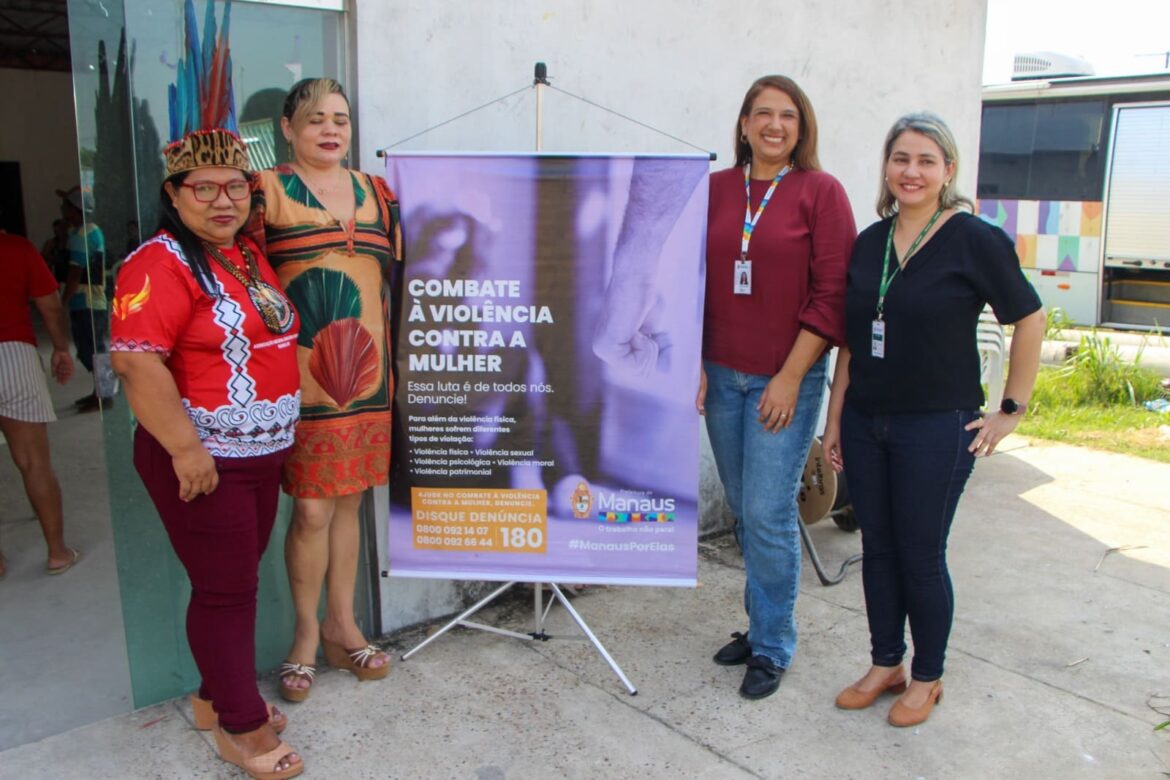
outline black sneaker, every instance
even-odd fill
[[[781,677],[784,671],[765,656],[754,655],[746,661],[747,669],[739,691],[741,696],[748,699],[762,699],[775,693],[779,686]]]
[[[734,632],[730,635],[733,639],[719,650],[713,657],[714,662],[720,665],[729,666],[744,664],[753,655],[746,633]]]

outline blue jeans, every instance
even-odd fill
[[[749,619],[748,635],[753,654],[767,657],[782,670],[789,667],[796,647],[797,635],[794,610],[798,592],[802,554],[798,523],[797,493],[825,389],[827,358],[820,358],[804,376],[790,426],[771,434],[758,420],[757,404],[771,377],[742,373],[711,362],[704,362],[707,378],[706,423],[715,461],[731,511],[737,519],[736,534],[743,554],[746,576],[744,603]]]
[[[842,445],[849,490],[862,535],[863,577],[873,665],[894,666],[901,663],[906,650],[904,630],[908,618],[914,647],[911,675],[914,680],[933,681],[942,677],[946,647],[952,622],[954,597],[946,561],[946,544],[957,504],[975,462],[968,448],[977,433],[963,428],[979,415],[976,410],[868,415],[846,404],[842,416]]]

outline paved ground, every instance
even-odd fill
[[[50,383],[58,421],[49,425],[51,456],[62,487],[67,543],[82,551],[81,561],[67,573],[51,577],[44,574],[47,554],[40,527],[24,495],[20,477],[0,436],[0,546],[8,560],[9,573],[0,586],[0,750],[131,710],[130,682],[115,560],[101,422],[98,413],[77,414],[72,402],[93,389],[91,376],[78,364],[73,379],[63,387]],[[42,351],[48,364],[47,337],[41,336]]]
[[[823,588],[806,565],[798,608],[802,635],[798,658],[776,696],[753,704],[736,696],[741,670],[715,666],[708,658],[732,630],[741,629],[742,562],[726,538],[703,545],[699,589],[591,589],[574,602],[640,691],[631,697],[588,644],[574,640],[530,644],[460,628],[394,669],[386,682],[361,684],[340,671],[323,673],[308,703],[287,706],[292,722],[285,736],[304,754],[310,777],[381,778],[755,778],[1004,778],[1151,778],[1170,774],[1170,733],[1152,731],[1170,708],[1170,504],[1166,499],[1170,465],[1012,437],[1005,452],[980,464],[960,508],[950,550],[958,603],[942,702],[927,725],[898,731],[884,723],[887,700],[867,712],[837,712],[831,700],[866,665],[866,636],[859,572],[853,571],[839,587]],[[0,778],[242,777],[216,758],[209,740],[191,729],[186,704],[169,702],[0,752]],[[858,550],[859,539],[824,522],[811,529],[821,557],[831,564]],[[531,621],[530,597],[518,596],[487,614],[484,620],[526,631]],[[550,631],[574,633],[562,609],[553,609]],[[390,638],[396,652],[414,646],[422,633]],[[63,647],[61,664],[85,657]]]

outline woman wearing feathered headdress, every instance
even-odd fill
[[[135,434],[134,463],[158,511],[176,553],[189,575],[192,591],[187,616],[188,641],[203,682],[192,700],[196,728],[213,729],[220,756],[256,778],[288,778],[304,770],[298,754],[277,736],[287,723],[285,716],[264,702],[256,684],[254,639],[259,563],[274,523],[282,468],[292,444],[299,410],[299,384],[295,353],[298,323],[293,306],[280,289],[276,275],[257,246],[240,235],[253,207],[254,191],[246,147],[234,131],[227,35],[230,3],[225,8],[222,33],[216,41],[212,2],[208,3],[204,48],[199,48],[191,0],[187,2],[188,57],[180,63],[178,84],[171,91],[172,142],[164,149],[167,177],[161,190],[161,223],[157,234],[129,256],[119,272],[113,304],[112,359],[139,424]]]

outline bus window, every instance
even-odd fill
[[[1021,105],[984,105],[978,190],[979,197],[1004,198],[1025,200],[1094,201],[1101,199],[1103,190],[1106,104],[1102,99]]]
[[[1091,201],[1100,199],[1103,191],[1104,158],[1102,140],[1106,108],[1103,100],[1081,102],[1038,104],[1033,162],[1029,185],[1029,197],[1036,199]]]
[[[1027,193],[1035,122],[1035,105],[985,105],[983,109],[977,195],[981,198],[1025,198]]]

